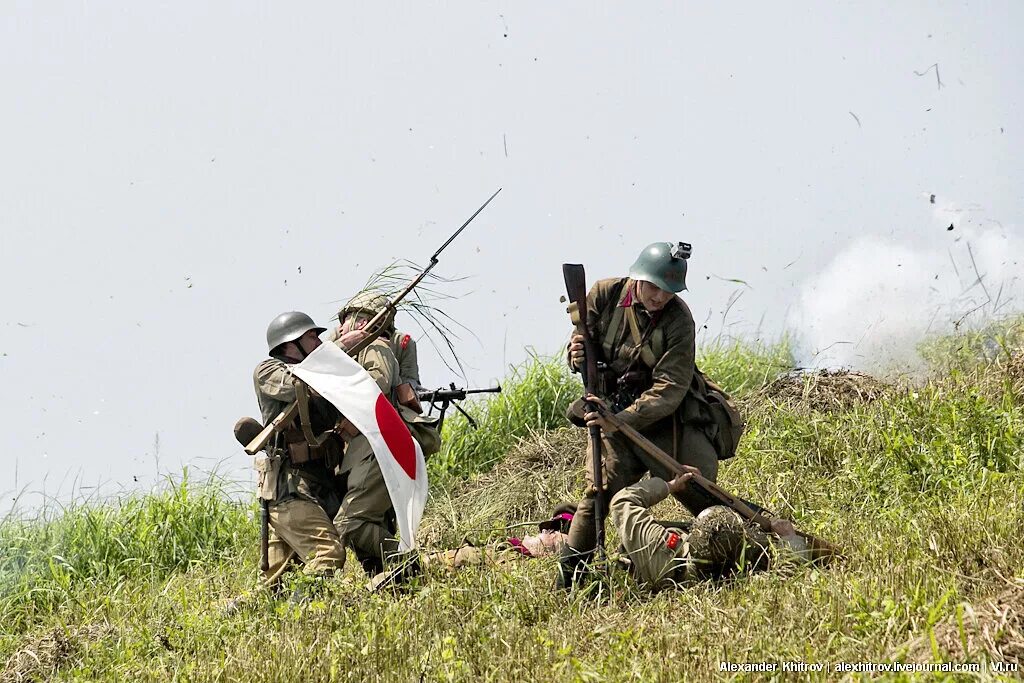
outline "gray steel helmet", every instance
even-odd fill
[[[357,311],[364,311],[372,315],[376,315],[381,311],[389,308],[390,299],[384,292],[377,290],[367,290],[356,294],[338,313],[339,323],[343,323],[346,316]],[[382,326],[386,330],[394,326],[394,311],[392,310]]]
[[[677,293],[686,289],[685,279],[687,271],[687,262],[692,250],[690,244],[679,242],[675,244],[665,242],[655,242],[644,248],[630,269],[629,277],[635,280],[640,280],[650,282],[663,290]]]
[[[316,330],[318,335],[326,329],[315,324],[311,317],[304,313],[295,311],[283,313],[274,318],[268,326],[266,335],[269,352],[273,353],[274,349],[284,343],[294,341],[298,339],[309,330]]]

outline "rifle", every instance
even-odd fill
[[[688,472],[693,476],[687,486],[695,486],[720,504],[730,508],[736,512],[744,519],[755,524],[764,532],[776,533],[772,527],[773,518],[734,495],[726,491],[700,474],[687,469],[612,412],[602,404],[594,402],[595,409],[627,438],[647,453],[661,466],[679,476]],[[841,555],[838,548],[831,543],[806,532],[795,531],[796,535],[801,538],[809,550],[812,561],[820,560],[825,561]]]
[[[466,399],[468,395],[486,393],[501,393],[502,389],[500,385],[496,387],[476,389],[457,388],[452,381],[448,389],[440,388],[433,390],[422,389],[417,391],[417,397],[422,402],[428,402],[432,405],[428,414],[432,414],[435,404],[440,403],[439,418],[436,429],[440,434],[447,409],[452,406],[466,418],[472,428],[476,429],[477,425],[474,419],[456,402]]]
[[[585,368],[583,374],[586,396],[597,393],[600,380],[597,362],[599,350],[589,333],[586,282],[584,266],[579,264],[563,264],[562,267],[569,303],[567,310],[578,334],[584,337]],[[605,537],[605,512],[602,497],[604,493],[602,458],[601,429],[597,426],[590,426],[589,431],[594,487],[596,491],[594,499],[594,510],[597,547],[600,553],[604,553]],[[597,407],[595,403],[588,401],[585,406],[589,413]]]
[[[346,351],[350,356],[354,357],[373,342],[383,330],[385,322],[393,310],[397,312],[397,306],[429,273],[437,265],[439,256],[495,197],[501,191],[500,187],[438,248],[430,258],[428,265],[419,273],[415,279],[368,322],[362,329],[368,333],[365,338]],[[267,425],[245,448],[248,455],[253,455],[263,448],[272,436],[291,423],[298,411],[298,402],[293,402]]]
[[[269,569],[269,501],[260,496],[261,506],[261,522],[260,545],[261,553],[260,570],[266,573]],[[258,435],[262,428],[261,423],[250,417],[242,417],[236,423],[233,430],[236,440],[244,447]]]

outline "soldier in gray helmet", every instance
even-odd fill
[[[772,556],[769,546],[791,549],[793,560],[807,560],[807,549],[793,546],[801,541],[788,520],[773,519],[771,535],[763,532],[759,527],[745,524],[737,513],[722,505],[711,506],[699,513],[687,529],[681,523],[655,521],[651,508],[669,496],[684,493],[692,473],[686,472],[669,481],[652,477],[622,489],[611,500],[611,513],[631,571],[644,587],[654,590],[676,587],[685,582],[724,576],[739,568],[764,569]]]
[[[719,460],[733,456],[743,421],[723,392],[700,372],[695,363],[695,324],[688,305],[676,294],[686,289],[687,262],[691,252],[690,244],[658,242],[646,246],[631,267],[628,277],[600,280],[593,285],[587,297],[589,333],[599,352],[600,385],[595,392],[624,421],[683,464],[695,467],[708,479],[716,480]],[[592,458],[587,458],[588,495],[580,502],[569,531],[568,545],[560,560],[557,586],[568,589],[583,572],[596,547],[594,495],[602,495],[605,510],[615,493],[639,481],[645,471],[667,481],[672,475],[647,459],[645,454],[596,412],[586,413],[581,400],[571,407],[569,417],[576,425],[601,426],[605,491],[593,491]],[[673,493],[695,516],[713,503],[694,491],[682,489]],[[568,346],[567,362],[575,372],[584,367],[583,336],[574,333]]]
[[[310,444],[298,424],[293,424],[276,435],[256,461],[259,478],[260,496],[269,503],[270,537],[268,552],[269,568],[263,572],[268,585],[275,585],[289,562],[295,560],[303,564],[306,572],[315,575],[326,575],[341,569],[345,561],[345,547],[333,521],[341,503],[336,484],[335,471],[341,460],[344,445],[339,435],[331,434],[322,443]],[[341,416],[331,404],[308,390],[303,382],[291,374],[290,366],[301,361],[321,343],[319,336],[326,328],[317,326],[307,314],[299,312],[286,312],[276,317],[267,328],[267,344],[270,357],[260,363],[254,371],[254,384],[263,422],[268,424],[303,392],[309,403],[311,427],[318,435],[334,428]],[[366,334],[358,333],[337,340],[342,347],[356,343]]]
[[[318,326],[305,314],[292,312],[277,317],[268,328],[267,339],[272,356],[257,367],[254,380],[265,424],[296,400],[309,401],[311,430],[319,442],[311,444],[297,420],[277,435],[269,448],[269,456],[261,460],[261,495],[270,502],[269,580],[274,581],[292,557],[304,562],[308,573],[325,574],[343,567],[346,548],[351,548],[366,571],[372,576],[383,570],[385,562],[398,551],[398,542],[386,519],[392,505],[383,476],[369,441],[342,418],[336,409],[292,375],[289,366],[302,360],[322,343],[319,336],[327,330]],[[399,381],[398,364],[385,339],[375,339],[355,356],[386,396],[394,398]],[[345,329],[333,342],[345,350],[365,339],[367,333],[361,329]]]

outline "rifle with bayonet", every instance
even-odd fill
[[[492,393],[501,393],[502,389],[500,386],[487,388],[475,389],[457,388],[453,381],[447,389],[443,388],[432,390],[422,389],[417,391],[417,397],[420,402],[432,404],[427,415],[433,414],[434,407],[439,405],[439,418],[436,429],[440,434],[446,412],[449,407],[453,407],[466,418],[471,427],[476,429],[477,425],[475,421],[458,403],[473,394]]]
[[[701,475],[696,469],[683,466],[632,427],[624,422],[600,401],[592,401],[595,410],[624,436],[648,454],[661,466],[676,475],[688,474],[692,477],[687,485],[695,487],[717,503],[730,508],[736,512],[744,519],[757,525],[764,532],[780,534],[772,523],[781,520],[768,514],[766,511],[726,491],[713,482]],[[797,530],[792,531],[808,549],[811,561],[826,561],[841,555],[838,548],[831,543],[808,533]]]
[[[586,279],[584,266],[579,264],[563,264],[562,269],[569,303],[567,310],[578,334],[583,337],[585,366],[582,370],[586,396],[597,393],[600,380],[598,364],[599,349],[589,333],[588,319]],[[594,513],[596,529],[596,539],[598,552],[603,555],[605,548],[605,514],[601,430],[599,426],[590,426],[589,433],[594,488],[596,492],[594,498]],[[588,401],[586,405],[587,412],[593,412],[595,404]]]
[[[366,337],[346,351],[350,356],[354,357],[373,342],[383,331],[387,320],[391,314],[397,311],[397,306],[429,273],[437,265],[439,256],[495,197],[501,191],[501,187],[473,213],[432,255],[427,266],[398,294],[362,328],[367,333]],[[293,402],[275,418],[244,448],[249,455],[254,455],[261,450],[272,437],[290,424],[299,411],[299,402]]]

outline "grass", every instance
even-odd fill
[[[702,368],[741,397],[750,425],[737,457],[722,464],[719,482],[841,545],[846,558],[826,568],[790,566],[652,595],[640,591],[619,571],[589,592],[566,596],[552,591],[553,563],[493,554],[485,565],[452,572],[433,566],[415,589],[397,594],[369,594],[354,562],[302,609],[259,593],[246,610],[227,618],[217,608],[226,599],[252,588],[256,577],[257,533],[252,504],[233,501],[208,485],[185,481],[111,505],[74,508],[38,521],[5,521],[0,529],[0,680],[64,680],[583,681],[751,679],[718,671],[720,661],[981,662],[1024,659],[1024,477],[1021,472],[1024,425],[1024,368],[1015,349],[1001,359],[943,364],[929,381],[890,387],[875,399],[835,403],[779,399],[761,388],[787,357],[784,350],[737,347],[703,355]],[[491,543],[509,534],[505,525],[544,518],[556,503],[582,493],[583,430],[555,429],[559,409],[580,390],[554,360],[536,359],[517,369],[505,395],[475,408],[486,421],[476,433],[454,424],[447,435],[453,468],[432,461],[437,475],[421,533],[430,549]],[[495,424],[517,429],[515,435],[495,437]],[[679,510],[665,502],[663,514],[679,516]],[[935,680],[967,678],[935,674]]]

